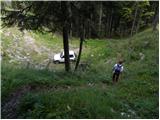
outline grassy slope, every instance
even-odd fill
[[[88,40],[84,45],[84,49],[81,61],[90,63],[90,68],[85,71],[70,72],[72,73],[68,74],[61,70],[56,71],[38,70],[21,68],[17,68],[13,65],[8,65],[6,61],[2,61],[2,104],[13,91],[26,85],[43,88],[36,90],[31,90],[24,94],[20,101],[21,101],[17,111],[17,117],[20,118],[158,118],[158,87],[158,38],[158,32],[152,33],[151,29],[147,29],[131,38],[118,40]],[[122,54],[126,61],[124,64],[124,69],[125,69],[122,80],[117,85],[113,86],[111,82],[111,70],[116,61],[118,54]],[[50,41],[51,35],[47,34],[44,35],[36,32],[34,35],[39,43],[44,44],[52,49],[56,48],[56,46],[62,45],[60,40]],[[76,40],[71,42],[73,47],[78,45],[78,41]],[[143,53],[145,56],[143,60],[140,60],[140,53]],[[132,49],[132,54],[129,54],[128,49],[129,45]],[[2,113],[2,119],[6,115]],[[131,43],[127,42],[131,40]]]

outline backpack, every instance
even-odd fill
[[[115,66],[115,71],[116,73],[120,73],[121,71],[121,69],[122,65],[117,64],[116,68]]]

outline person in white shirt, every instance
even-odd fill
[[[120,74],[122,73],[124,68],[123,67],[122,65],[123,61],[121,60],[116,64],[114,65],[113,70],[113,75],[112,79],[113,83],[114,83],[118,82]]]

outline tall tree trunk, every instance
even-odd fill
[[[84,29],[84,23],[81,25],[80,31],[82,32],[80,33],[80,46],[79,46],[79,54],[78,54],[78,57],[76,62],[76,66],[75,66],[75,72],[77,69],[78,68],[79,62],[80,62],[81,54],[82,52],[83,41],[84,41],[84,33],[85,33],[85,29]],[[84,22],[84,21],[83,21]]]
[[[111,37],[112,31],[113,18],[113,10],[112,8],[110,17],[109,30],[109,37]]]
[[[90,34],[91,30],[90,25],[90,19],[86,22],[88,22],[88,29],[87,38],[90,38]]]
[[[93,29],[94,22],[93,24],[94,21],[92,12],[91,14],[90,18],[91,16],[90,23],[90,29],[89,36],[91,39],[92,35]]]
[[[110,38],[112,36],[112,32],[113,24],[114,19],[113,18],[115,17],[112,17],[112,19],[110,29]]]
[[[109,35],[108,36],[109,32],[109,24],[110,18],[110,14],[107,14],[106,27],[106,32],[105,36],[108,37]]]
[[[103,8],[102,1],[100,1],[99,10],[99,17],[98,30],[98,36],[101,37],[101,28],[102,20]]]
[[[134,16],[134,18],[131,30],[131,36],[133,36],[133,34],[135,26],[137,16],[138,10],[138,3],[136,2],[135,4],[136,8]]]
[[[119,16],[115,18],[114,21],[115,21],[114,24],[114,33],[116,33],[117,29],[118,28],[119,28],[120,21],[121,17]]]
[[[153,21],[153,31],[155,31],[159,20],[159,10],[157,6],[157,9],[155,11],[155,17]]]
[[[71,39],[72,37],[72,33],[73,35],[72,31],[73,33],[73,25],[72,20],[73,22],[72,17],[72,11],[70,3],[68,6],[68,10],[69,14],[68,15],[70,24],[69,33]]]
[[[72,38],[73,32],[72,34],[73,25],[71,21],[70,28],[70,38]]]
[[[104,36],[108,35],[107,34],[107,19],[105,23]]]
[[[123,36],[123,27],[124,26],[120,25],[120,38],[124,37]]]
[[[71,17],[70,10],[69,6],[70,8],[69,4],[70,6],[69,2],[63,1],[61,5],[62,5],[62,12],[64,13],[63,20],[64,24],[63,25],[63,40],[64,54],[65,68],[66,71],[69,71],[70,70],[70,66],[69,53],[69,44],[68,40],[69,26],[70,19]]]
[[[138,9],[137,18],[136,33],[137,34],[138,33],[140,26],[142,18],[141,17],[141,11],[142,13],[141,9]]]
[[[140,26],[141,19],[139,15],[139,18],[137,22],[136,31],[136,35],[138,33]]]
[[[63,41],[64,51],[65,65],[65,70],[68,71],[70,70],[70,66],[69,53],[69,49],[68,36],[68,29],[67,25],[64,25],[63,30]]]
[[[108,15],[108,20],[107,31],[108,35],[107,35],[109,38],[110,34],[109,36],[110,24],[111,18],[111,14]]]

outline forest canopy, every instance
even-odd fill
[[[93,38],[116,37],[122,37],[132,35],[145,28],[152,25],[158,11],[159,1],[125,1],[121,2],[115,1],[91,1],[93,2],[85,1],[81,2],[75,1],[63,2],[61,1],[42,1],[38,2],[34,1],[13,1],[9,4],[8,2],[2,1],[2,13],[5,16],[11,16],[9,17],[4,17],[4,23],[7,25],[18,24],[18,26],[22,28],[33,29],[44,29],[53,32],[57,31],[61,32],[65,21],[67,22],[69,35],[72,36],[79,37],[80,25],[83,20],[85,34],[84,32],[85,38]],[[64,2],[66,5],[63,5]]]
[[[63,34],[63,41],[65,61],[65,70],[68,71],[70,70],[69,49],[69,43],[68,38],[73,36],[74,37],[80,37],[80,46],[79,53],[75,69],[76,70],[78,66],[80,59],[84,38],[111,38],[116,37],[120,38],[128,36],[132,36],[139,31],[149,26],[153,26],[153,30],[155,30],[158,23],[159,14],[158,9],[159,11],[159,6],[158,1],[125,1],[121,2],[113,1],[95,1],[91,2],[87,1],[79,2],[81,1],[38,1],[40,2],[32,1],[13,1],[9,3],[4,1],[2,4],[2,20],[4,26],[11,26],[16,25],[22,30],[27,29],[45,31],[51,32],[53,33],[58,32]]]

